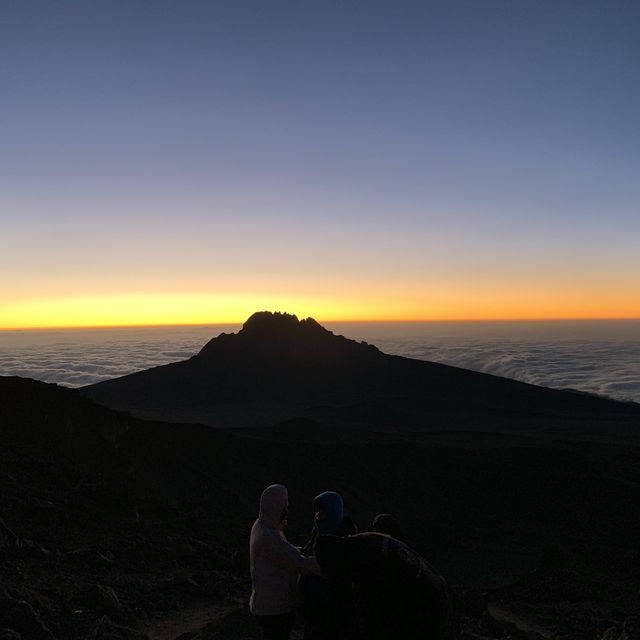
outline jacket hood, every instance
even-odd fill
[[[326,512],[326,518],[315,523],[316,528],[319,534],[324,535],[328,534],[332,535],[336,535],[340,534],[342,526],[344,513],[344,506],[342,497],[338,493],[329,491],[320,494],[313,500],[314,509],[320,506]]]
[[[264,525],[270,528],[278,529],[282,528],[281,519],[283,510],[288,507],[288,490],[284,485],[274,484],[269,486],[262,492],[260,500],[259,519]]]

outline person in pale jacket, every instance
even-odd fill
[[[266,488],[261,494],[259,515],[252,528],[250,539],[250,562],[252,589],[250,600],[250,609],[262,630],[264,640],[289,640],[297,599],[297,580],[300,574],[321,574],[319,566],[313,557],[305,557],[298,548],[290,544],[285,538],[284,529],[286,525],[288,508],[288,491],[283,485],[275,484]]]

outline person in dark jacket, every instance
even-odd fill
[[[316,558],[327,579],[346,578],[351,582],[355,608],[355,637],[368,640],[390,640],[398,638],[405,640],[455,640],[458,636],[458,624],[456,619],[453,595],[444,578],[418,554],[404,543],[385,534],[370,532],[343,538],[332,536],[321,536],[317,539],[315,547]]]
[[[348,637],[351,632],[353,616],[353,604],[349,581],[342,577],[328,578],[324,576],[304,576],[300,579],[301,605],[300,610],[305,619],[305,640],[339,640]],[[355,524],[344,513],[343,499],[338,493],[329,491],[317,495],[313,500],[314,521],[310,539],[305,548],[306,553],[313,554],[316,541],[321,535],[333,535],[340,536],[349,535],[356,532]]]
[[[344,503],[340,494],[332,491],[326,491],[315,497],[313,501],[314,521],[310,538],[307,547],[311,552],[316,539],[320,535],[334,535],[339,536],[352,535],[358,532],[351,518],[344,514]]]

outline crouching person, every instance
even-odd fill
[[[388,640],[400,638],[404,640],[455,640],[458,636],[458,624],[453,595],[444,578],[420,556],[405,544],[387,535],[370,532],[342,538],[333,536],[320,536],[315,543],[316,557],[324,575],[328,577],[347,576],[351,581],[356,610],[356,637],[368,640]]]
[[[314,558],[303,556],[298,548],[290,544],[284,536],[284,529],[287,523],[288,501],[288,493],[286,487],[275,484],[266,488],[261,495],[259,515],[252,528],[250,540],[250,563],[252,590],[250,600],[250,609],[261,629],[264,640],[289,640],[297,599],[297,581],[300,574],[320,574],[320,569]]]

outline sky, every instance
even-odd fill
[[[640,6],[636,1],[472,0],[465,2],[320,0],[262,1],[128,0],[0,0],[0,328],[141,325],[240,322],[259,309],[282,310],[326,321],[640,317]]]

